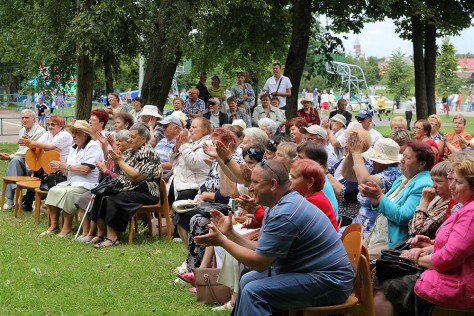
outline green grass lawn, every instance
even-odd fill
[[[182,263],[186,254],[184,246],[164,239],[146,237],[135,234],[133,245],[124,245],[102,249],[95,249],[88,245],[72,242],[72,238],[59,239],[54,236],[39,237],[40,233],[48,228],[46,215],[41,215],[40,224],[35,225],[33,213],[23,212],[17,220],[11,210],[0,212],[0,239],[2,244],[0,258],[0,315],[164,315],[208,315],[213,313],[210,306],[197,306],[195,296],[182,287],[174,284],[174,269]],[[1,152],[13,152],[17,146],[13,144],[0,144]],[[7,161],[0,161],[0,179],[5,174]]]

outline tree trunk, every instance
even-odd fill
[[[141,96],[145,99],[146,103],[158,106],[159,110],[162,112],[168,97],[172,82],[177,66],[181,59],[182,53],[180,45],[174,45],[166,38],[165,29],[169,19],[173,19],[174,17],[166,13],[169,9],[173,7],[173,0],[167,0],[162,2],[156,19],[154,25],[154,31],[152,37],[152,41],[149,52],[143,84],[141,92]],[[186,25],[182,27],[189,27],[188,35],[191,30],[189,21],[183,21]]]
[[[104,54],[103,59],[104,74],[105,78],[106,88],[106,94],[112,93],[114,92],[113,75],[112,71],[113,55],[111,51],[107,50]]]
[[[90,49],[88,53],[81,49],[79,43],[77,45],[77,62],[76,60],[77,74],[76,99],[75,118],[79,120],[87,120],[89,119],[92,106],[93,88],[94,67],[93,62],[92,53]],[[88,11],[93,4],[93,0],[77,0],[77,11]]]
[[[436,37],[436,26],[429,24],[425,24],[425,34],[424,38],[425,42],[425,60],[424,58],[425,69],[426,91],[428,115],[436,114],[436,102],[435,98],[436,90],[435,86],[436,82],[436,58],[437,54]]]
[[[306,57],[309,44],[310,30],[313,18],[311,13],[312,5],[312,0],[293,0],[293,30],[288,54],[285,65],[284,75],[288,77],[292,84],[291,96],[287,97],[286,110],[286,118],[289,120],[296,116],[298,105],[298,98],[301,78],[302,76]]]
[[[93,84],[94,69],[92,57],[86,54],[79,51],[77,59],[77,81],[76,104],[76,119],[83,120],[87,120],[89,119],[92,106]]]
[[[423,118],[427,118],[428,114],[427,99],[426,92],[425,67],[424,63],[423,40],[423,24],[419,16],[414,16],[410,19],[412,20],[413,52],[414,60],[415,82],[415,86],[416,108],[417,119]]]
[[[6,90],[6,92],[8,95],[7,101],[10,102],[16,102],[17,100],[16,96],[14,95],[18,93],[19,81],[20,83],[20,81],[18,77],[12,74],[8,75],[8,79],[4,81],[4,85]]]

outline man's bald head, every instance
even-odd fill
[[[279,161],[275,160],[264,160],[259,164],[258,164],[256,168],[260,168],[264,171],[265,179],[270,180],[274,179],[277,180],[278,184],[282,184],[289,183],[289,171],[283,163]]]
[[[272,207],[280,200],[283,195],[287,193],[290,189],[289,172],[285,165],[281,162],[276,160],[264,160],[254,168],[251,178],[251,184],[248,190],[255,195],[257,203],[265,206]]]

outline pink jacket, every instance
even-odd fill
[[[431,259],[434,269],[429,269],[422,273],[419,280],[415,283],[415,293],[420,297],[434,304],[445,307],[458,308],[474,308],[474,199],[466,204],[453,215],[447,219],[437,231],[435,240],[434,249]]]

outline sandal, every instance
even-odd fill
[[[120,242],[118,238],[114,240],[110,239],[106,237],[105,236],[105,240],[95,245],[95,248],[98,249],[108,247],[117,246],[121,243]],[[107,242],[110,242],[110,244],[107,244]]]
[[[228,302],[223,305],[216,307],[212,308],[212,311],[232,311],[234,307],[229,300]]]
[[[103,242],[105,238],[105,236],[101,235],[99,235],[94,237],[90,240],[85,242],[87,244],[97,244]]]
[[[187,272],[185,273],[181,273],[177,274],[178,277],[184,281],[190,284],[194,287],[196,287],[196,283],[195,276],[193,272]]]

